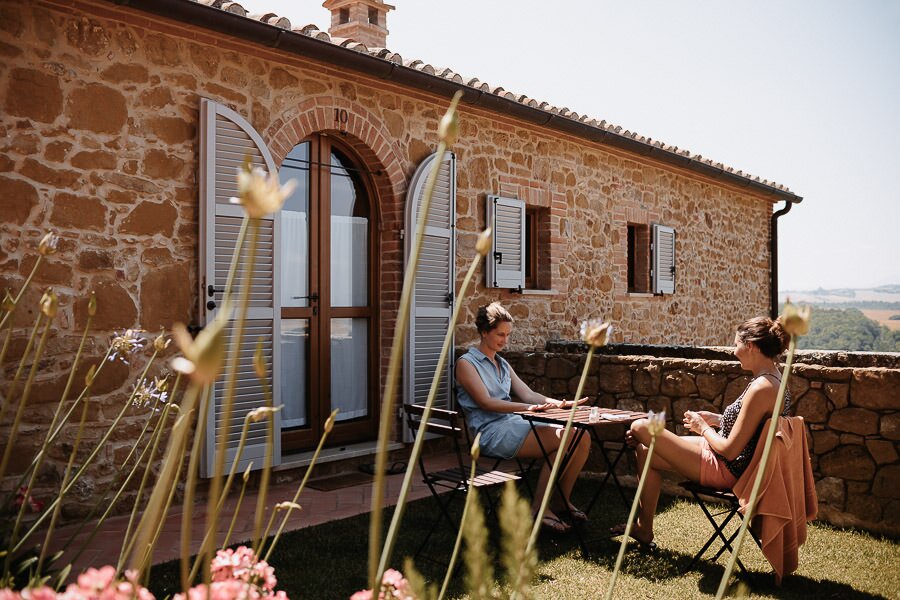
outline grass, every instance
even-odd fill
[[[751,573],[746,580],[754,598],[836,598],[845,599],[900,598],[900,550],[896,542],[859,531],[837,529],[827,525],[812,524],[807,543],[801,548],[799,569],[777,589],[770,567],[755,544],[745,544],[740,557]],[[702,562],[697,570],[684,574],[680,573],[712,531],[697,505],[684,499],[663,499],[656,525],[658,551],[651,555],[639,552],[635,546],[629,547],[616,588],[616,598],[666,600],[714,596],[726,563],[725,556],[718,563]],[[279,582],[277,589],[284,590],[292,600],[346,598],[366,586],[368,514],[295,531],[283,537],[272,559]],[[596,599],[604,596],[615,561],[619,538],[610,540],[605,532],[628,514],[620,498],[612,492],[602,495],[584,532],[592,555],[584,558],[574,535],[556,536],[542,535],[538,548],[540,562],[534,584],[534,597],[544,599]],[[411,503],[407,509],[393,567],[402,569],[402,557],[414,555],[437,509],[430,498]],[[154,567],[150,588],[159,599],[173,592],[177,579],[177,562]],[[436,559],[447,561],[455,534],[444,524],[430,541],[427,551]],[[445,567],[420,557],[416,566],[431,581],[441,581]],[[462,571],[456,577],[449,595],[453,598],[465,598]],[[497,538],[499,526],[494,522],[491,531],[494,553],[499,546]],[[495,573],[503,574],[499,562],[495,560]],[[576,502],[586,503],[585,498],[576,496]]]

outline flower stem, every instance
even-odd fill
[[[244,478],[239,495],[234,510],[230,524],[223,541],[222,547],[225,548],[229,543],[233,530],[236,523],[245,493],[248,482],[248,478]],[[194,571],[199,565],[199,559],[194,566]]]
[[[555,486],[563,456],[566,454],[569,437],[573,427],[574,417],[578,406],[577,401],[581,396],[596,346],[590,345],[583,370],[566,424],[560,439],[560,442],[546,486],[539,510],[535,516],[535,520],[526,550],[526,555],[533,551],[537,540],[543,518],[553,493],[556,493]]]
[[[274,452],[275,421],[274,414],[266,414],[267,422],[266,449],[263,469],[260,480],[254,524],[254,552],[258,557],[266,535],[261,536],[262,526],[265,515],[266,503]],[[265,406],[272,407],[272,395],[265,376],[259,379],[263,387]]]
[[[35,322],[33,326],[27,343],[21,357],[16,371],[4,398],[0,399],[0,424],[4,419],[6,411],[13,401],[19,379],[25,368],[27,358],[32,349],[43,314],[38,312]],[[0,479],[1,481],[4,473],[0,469]]]
[[[774,407],[763,450],[749,500],[744,510],[744,514],[735,544],[717,591],[716,600],[723,597],[732,573],[749,525],[754,514],[759,491],[766,467],[782,410],[796,347],[797,336],[791,335],[787,357]]]
[[[617,558],[605,599],[610,600],[612,596],[616,582],[623,560],[626,547],[629,540],[632,527],[640,500],[640,497],[647,477],[655,448],[656,438],[656,434],[651,434],[651,439],[644,465],[628,518]]]
[[[476,269],[480,263],[482,254],[476,253],[466,274],[455,302],[453,311],[443,343],[421,418],[421,423],[409,458],[407,467],[386,539],[383,547],[376,580],[380,579],[387,567],[392,555],[398,531],[405,509],[406,502],[417,462],[421,453],[427,431],[426,425],[430,417],[441,379],[445,374],[443,368],[452,345],[454,331],[467,289]]]
[[[454,571],[463,536],[464,525],[472,503],[476,497],[474,485],[469,485],[467,491],[466,498],[457,536],[454,545],[447,571],[440,590],[437,600],[442,600],[447,590]],[[475,477],[477,465],[477,461],[472,460],[469,480],[473,481]],[[420,431],[426,428],[422,427]],[[412,460],[410,464],[414,464]]]
[[[1,328],[14,313],[24,293],[37,271],[43,259],[43,255],[39,254],[36,259],[36,261],[30,273],[20,289],[19,292],[14,300],[14,306],[10,311],[3,315],[2,319],[0,319],[0,328]],[[10,328],[12,328],[12,323],[10,320]]]
[[[443,139],[439,144],[431,171],[428,176],[422,200],[417,212],[417,224],[414,241],[406,267],[391,352],[380,417],[370,518],[368,578],[369,589],[376,590],[380,585],[379,562],[382,528],[382,510],[385,492],[385,472],[387,464],[387,447],[394,415],[394,401],[401,364],[417,267],[430,205],[442,160],[447,149],[447,144]],[[448,115],[454,113],[462,94],[458,91],[454,96],[447,111]]]
[[[180,536],[180,572],[182,589],[186,591],[190,588],[190,580],[188,576],[188,568],[190,553],[191,527],[192,529],[194,501],[201,449],[201,445],[206,437],[207,416],[209,399],[212,394],[212,386],[205,386],[200,392],[200,407],[194,432],[185,485]]]

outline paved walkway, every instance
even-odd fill
[[[371,505],[372,481],[331,491],[319,491],[306,487],[297,502],[303,507],[301,511],[293,511],[284,531],[290,531],[370,512]],[[124,515],[107,519],[73,566],[72,573],[76,575],[91,566],[97,567],[117,563],[129,517]],[[156,564],[180,557],[180,537],[183,506],[178,504],[169,511],[152,561]],[[255,491],[244,497],[231,539],[232,543],[252,539],[257,496]],[[206,515],[206,501],[196,503],[192,516],[192,533],[191,552],[195,553],[201,545]],[[273,508],[278,502],[291,501],[300,482],[299,481],[270,486],[266,505]],[[402,474],[388,476],[384,506],[396,504],[403,478]],[[237,500],[237,494],[232,494],[225,504],[219,526],[221,541],[227,531]],[[426,460],[429,470],[446,468],[455,464],[455,457],[449,454],[430,456]],[[428,488],[423,484],[417,467],[408,500],[416,500],[430,495]],[[73,525],[57,530],[53,539],[58,548],[70,538],[77,526]],[[85,527],[67,553],[69,560],[90,534],[92,527]],[[274,529],[282,520],[278,516]]]

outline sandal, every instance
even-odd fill
[[[558,518],[546,514],[541,521],[541,528],[549,533],[558,534],[566,534],[571,528],[571,526]]]
[[[652,540],[648,541],[642,540],[632,533],[628,537],[638,543],[639,548],[643,551],[651,553],[657,551],[657,544]],[[612,537],[624,535],[626,527],[626,523],[622,523],[610,528],[609,531]]]
[[[568,516],[574,521],[584,522],[588,522],[589,518],[586,513],[578,509],[573,508],[568,510]]]

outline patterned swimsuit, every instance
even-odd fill
[[[763,429],[766,419],[763,419],[747,445],[735,459],[730,461],[719,454],[715,453],[718,458],[724,462],[729,470],[738,479],[750,464]],[[755,377],[747,386],[735,402],[728,406],[723,412],[718,433],[724,438],[728,438],[740,412],[744,395],[756,379]],[[790,391],[786,390],[781,416],[789,416],[791,401]],[[768,375],[775,378],[773,374],[765,373],[759,377]]]

